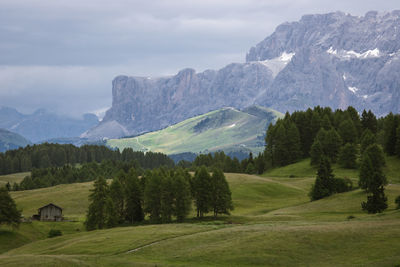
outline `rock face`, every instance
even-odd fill
[[[285,23],[277,27],[275,32],[250,50],[246,57],[246,63],[231,64],[217,71],[209,70],[198,74],[193,69],[184,69],[173,77],[155,78],[117,76],[113,82],[113,103],[100,125],[87,133],[86,137],[103,137],[116,138],[128,133],[132,135],[160,129],[188,118],[226,106],[242,108],[255,104],[270,107],[282,112],[304,109],[318,105],[342,108],[352,105],[359,110],[370,109],[378,115],[400,111],[400,10],[389,13],[379,14],[375,12],[368,12],[364,17],[357,17],[339,12],[319,15],[305,15],[299,22]]]
[[[3,128],[19,134],[35,143],[45,141],[49,139],[56,138],[78,137],[84,132],[98,124],[98,118],[93,114],[85,114],[82,119],[77,119],[56,115],[43,109],[40,109],[31,114],[27,115],[19,113],[18,111],[12,108],[2,107],[0,110],[0,128]]]

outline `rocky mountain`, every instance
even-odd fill
[[[0,107],[0,127],[19,134],[35,143],[45,141],[50,139],[64,137],[62,138],[77,137],[89,129],[97,125],[99,121],[97,117],[93,114],[85,114],[82,119],[71,118],[54,114],[43,109],[40,109],[31,114],[25,115],[12,108],[4,107]]]
[[[274,33],[252,48],[247,54],[245,63],[233,63],[219,70],[208,70],[198,74],[192,69],[184,69],[174,76],[158,78],[118,76],[113,81],[113,103],[100,124],[86,133],[84,137],[90,138],[119,137],[129,134],[137,134],[160,129],[188,118],[226,106],[241,108],[256,104],[273,108],[281,112],[292,111],[320,105],[334,108],[345,108],[350,104],[359,110],[370,109],[376,114],[381,115],[391,112],[400,112],[400,10],[387,13],[368,12],[365,16],[358,17],[340,12],[317,15],[305,15],[297,22],[285,23],[277,27]]]
[[[8,150],[16,149],[20,147],[24,147],[31,143],[26,139],[20,135],[9,131],[4,129],[0,129],[0,152],[4,152]]]
[[[122,150],[128,147],[136,151],[145,151],[161,152],[169,155],[188,152],[197,153],[207,153],[222,150],[228,154],[241,152],[246,156],[251,152],[256,155],[264,150],[265,138],[266,129],[270,123],[274,123],[277,119],[283,117],[283,114],[267,108],[256,106],[252,106],[242,110],[238,110],[234,108],[223,108],[185,120],[158,131],[148,133],[133,137],[107,140],[106,145]]]

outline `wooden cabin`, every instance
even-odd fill
[[[63,209],[60,207],[52,203],[50,203],[38,209],[38,214],[33,216],[33,219],[36,219],[42,221],[61,221],[63,220],[62,211]]]

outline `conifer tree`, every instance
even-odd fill
[[[162,186],[161,188],[163,178],[160,171],[153,171],[151,175],[146,177],[146,182],[144,198],[144,206],[145,212],[149,213],[150,217],[150,222],[157,223],[161,222],[161,202]]]
[[[300,136],[299,131],[295,123],[291,122],[287,124],[286,132],[286,136],[287,140],[286,141],[288,149],[288,158],[286,164],[289,164],[297,162],[301,157],[302,155],[301,149]]]
[[[224,174],[221,170],[217,169],[213,172],[211,179],[212,183],[211,204],[215,218],[220,214],[230,214],[230,210],[233,210],[233,205],[231,197],[231,192],[229,188],[228,182],[227,182]]]
[[[360,147],[361,151],[360,151],[362,155],[364,153],[365,149],[371,145],[376,143],[376,136],[368,129],[366,129],[363,133],[361,139],[361,145]]]
[[[174,210],[175,198],[173,184],[173,178],[169,175],[167,175],[162,179],[161,184],[161,220],[164,224],[165,223],[171,222],[173,213],[176,213],[175,208]]]
[[[94,188],[90,191],[92,192],[89,197],[90,202],[86,217],[85,225],[87,230],[101,229],[106,227],[107,212],[106,207],[107,200],[109,197],[109,189],[106,181],[103,177],[99,177],[94,183]]]
[[[376,144],[372,144],[365,151],[362,157],[360,172],[360,176],[359,183],[361,188],[367,192],[367,201],[361,204],[363,210],[365,210],[369,213],[374,213],[381,212],[387,208],[387,199],[384,193],[384,187],[387,183],[386,177],[383,172],[383,167],[385,163],[382,149]]]
[[[182,170],[178,170],[175,174],[173,182],[173,186],[175,203],[175,214],[174,214],[176,217],[178,222],[183,222],[187,215],[188,215],[191,208],[191,195],[189,179],[191,179],[184,176],[186,176],[184,172]],[[189,176],[190,177],[190,173],[187,173]]]
[[[346,168],[353,169],[357,167],[356,161],[357,157],[357,148],[355,144],[348,143],[342,147],[341,148],[339,152],[338,163],[344,168]]]
[[[396,150],[395,148],[396,154],[399,158],[400,157],[400,124],[396,131]]]
[[[203,166],[196,170],[193,180],[192,186],[193,186],[192,190],[195,203],[197,211],[197,217],[203,217],[205,213],[209,212],[211,205],[211,200],[212,184],[211,177],[204,166]]]
[[[114,178],[110,186],[110,197],[113,203],[115,210],[118,223],[122,223],[124,221],[125,217],[124,193],[124,191],[121,183],[119,178],[117,177],[115,178]]]
[[[316,138],[312,146],[311,147],[310,153],[311,161],[311,165],[319,166],[321,158],[324,154],[322,147],[321,142]]]
[[[126,206],[125,212],[126,220],[132,223],[142,221],[144,218],[144,214],[142,206],[143,200],[143,194],[141,185],[137,175],[135,169],[131,168],[126,176],[125,198]]]
[[[0,189],[0,225],[3,224],[11,225],[13,227],[18,227],[20,223],[21,216],[21,212],[18,210],[14,201],[11,197],[7,189],[3,187],[1,188]]]
[[[350,120],[346,120],[342,122],[341,122],[339,126],[339,133],[343,143],[351,143],[353,144],[357,142],[357,138],[358,134],[356,129],[352,121]]]
[[[317,200],[332,195],[335,191],[335,184],[334,177],[329,160],[327,157],[323,156],[320,161],[320,165],[319,166],[315,183],[312,187],[312,188],[309,194],[311,201]]]

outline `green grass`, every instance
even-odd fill
[[[161,130],[145,134],[138,137],[108,140],[107,145],[111,147],[116,147],[122,150],[129,147],[135,150],[161,152],[167,154],[175,154],[185,152],[191,152],[195,153],[216,151],[220,150],[231,151],[249,150],[256,154],[264,149],[263,140],[260,141],[258,137],[265,135],[266,127],[271,122],[283,115],[278,112],[260,107],[254,107],[253,110],[247,112],[238,110],[231,108],[225,108],[207,113],[184,121]],[[207,119],[210,121],[198,131],[195,126]]]
[[[185,224],[142,225],[87,232],[82,230],[82,221],[88,204],[87,199],[92,183],[62,185],[51,188],[11,193],[20,207],[26,208],[26,214],[33,212],[43,203],[52,202],[65,208],[65,215],[81,219],[77,222],[49,223],[42,222],[23,223],[20,229],[15,231],[2,227],[0,233],[0,265],[5,266],[75,266],[235,266],[393,266],[400,263],[400,211],[395,209],[394,200],[400,193],[400,184],[393,182],[387,186],[385,192],[388,197],[389,209],[381,214],[368,214],[362,211],[360,203],[366,199],[365,193],[359,190],[334,195],[318,201],[310,202],[307,195],[315,178],[307,160],[292,165],[270,171],[262,176],[239,174],[226,174],[232,193],[235,209],[230,216],[222,216],[216,219],[209,217],[202,221],[190,218]],[[354,178],[357,172],[345,170],[335,167],[336,175]],[[53,228],[62,229],[64,236],[46,239],[48,231]],[[387,175],[394,180],[396,159],[390,159],[387,166],[394,174]],[[296,170],[297,178],[287,178]]]
[[[0,187],[7,184],[8,181],[11,185],[12,186],[14,182],[19,183],[25,178],[25,177],[30,175],[30,172],[23,172],[19,173],[4,175],[0,175]]]

